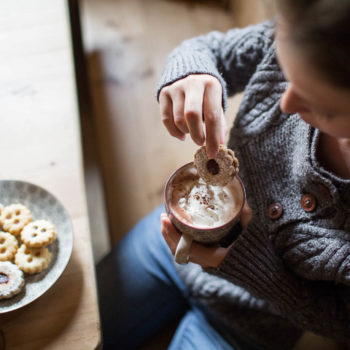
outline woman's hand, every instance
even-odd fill
[[[196,263],[200,265],[204,268],[213,267],[218,267],[225,257],[231,247],[231,246],[226,248],[219,246],[206,246],[196,242],[192,242],[189,256],[191,262]],[[164,238],[172,253],[175,254],[176,248],[180,239],[181,235],[173,225],[167,214],[163,213],[161,215],[161,231]],[[252,218],[252,211],[247,202],[243,208],[242,213],[240,218],[242,229],[246,227]]]
[[[188,132],[196,144],[202,145],[206,142],[208,157],[215,158],[219,145],[225,143],[226,133],[226,123],[224,117],[222,106],[222,87],[217,78],[207,74],[192,74],[171,84],[161,89],[159,97],[160,111],[163,123],[170,134],[175,137],[181,140],[185,140],[185,136]],[[205,133],[202,124],[203,119],[205,124]]]

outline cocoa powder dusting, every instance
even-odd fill
[[[194,199],[201,202],[200,203],[200,204],[205,206],[206,209],[208,209],[208,208],[213,210],[215,209],[215,205],[210,202],[212,201],[210,196],[205,194],[201,194],[200,192],[196,192],[193,196]],[[186,200],[188,197],[187,195]]]

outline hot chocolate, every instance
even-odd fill
[[[215,186],[207,184],[204,180],[200,178],[194,167],[185,167],[175,175],[168,188],[169,205],[172,212],[179,220],[188,225],[201,229],[213,228],[223,226],[238,214],[242,206],[243,197],[241,185],[238,181],[232,181],[225,186]]]
[[[209,185],[204,180],[200,178],[193,162],[183,166],[172,174],[168,180],[165,187],[165,200],[166,210],[173,224],[182,234],[175,253],[175,261],[179,263],[184,263],[188,262],[189,251],[193,240],[206,244],[214,243],[220,241],[230,230],[234,225],[238,219],[245,202],[245,192],[243,184],[237,175],[228,183],[224,186]]]

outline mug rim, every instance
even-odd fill
[[[179,172],[184,168],[194,164],[193,160],[192,162],[187,163],[177,169],[173,171],[167,180],[164,189],[164,202],[168,213],[183,225],[191,229],[199,231],[212,231],[220,229],[225,227],[231,224],[236,221],[238,217],[240,217],[242,211],[246,201],[246,192],[245,187],[241,179],[237,173],[236,177],[239,183],[243,193],[243,197],[242,204],[240,209],[235,216],[224,224],[219,226],[211,227],[200,227],[194,226],[183,221],[178,218],[170,207],[168,202],[167,195],[168,189],[171,182],[175,175]]]

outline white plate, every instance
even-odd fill
[[[0,313],[5,313],[23,307],[38,298],[52,286],[60,276],[66,267],[71,255],[73,244],[73,233],[71,220],[62,204],[50,193],[44,189],[36,185],[22,181],[8,180],[0,180],[0,203],[5,206],[14,203],[20,203],[26,206],[32,212],[33,220],[45,219],[50,221],[55,225],[57,233],[57,239],[47,247],[51,253],[51,260],[48,268],[39,273],[32,275],[25,274],[25,286],[19,294],[9,299],[4,299],[0,300]]]

